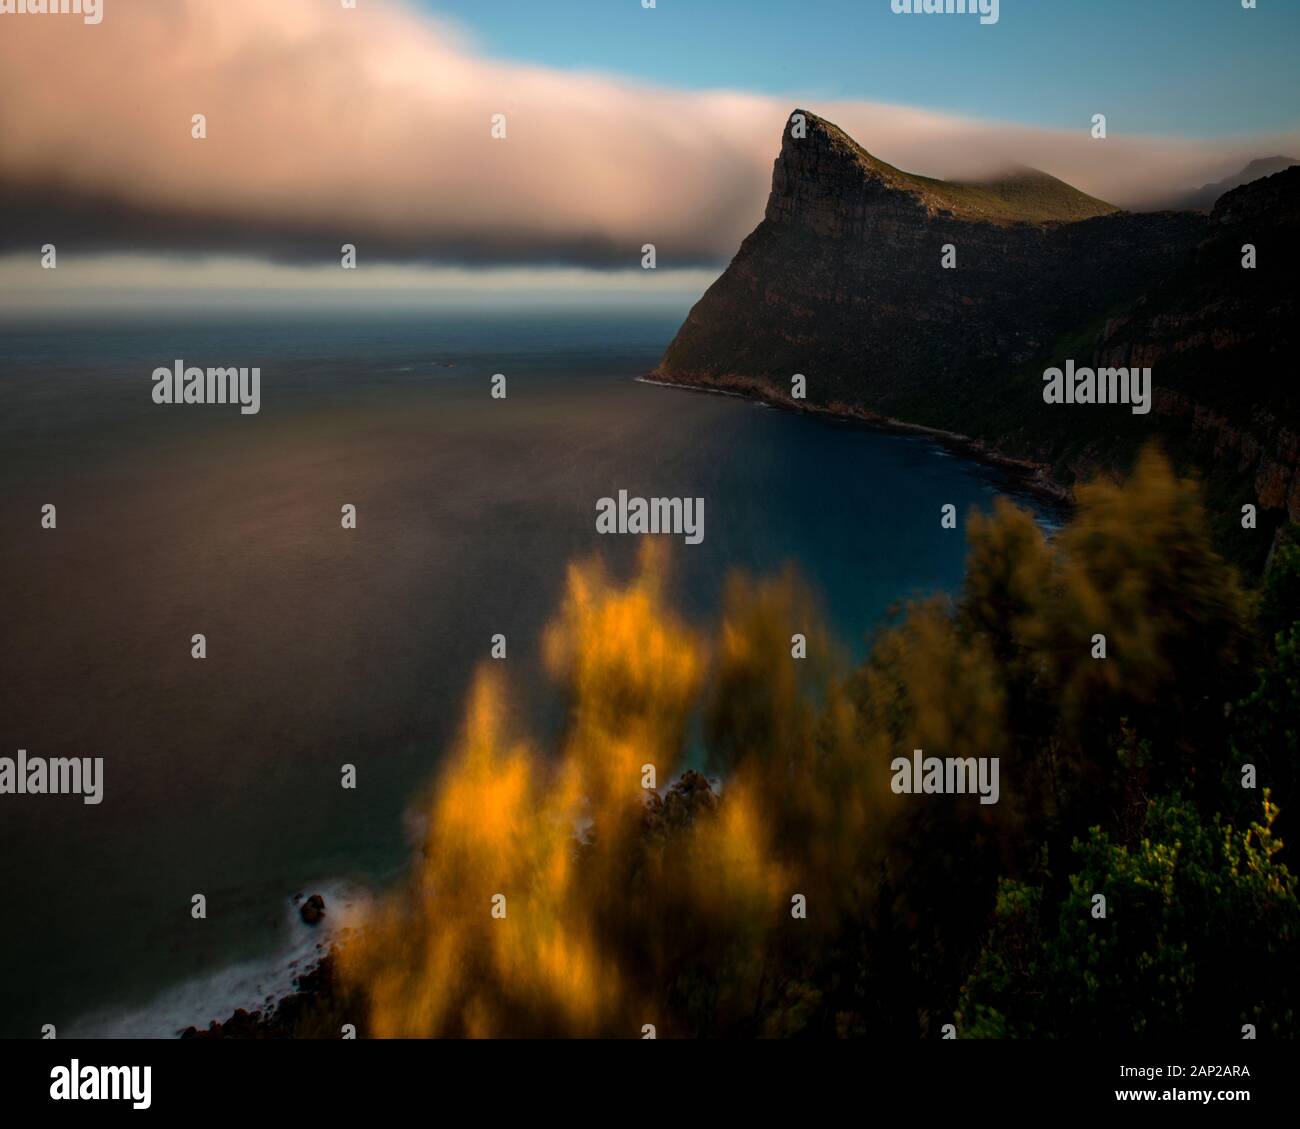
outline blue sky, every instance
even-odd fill
[[[476,44],[491,56],[564,68],[597,70],[688,89],[731,88],[801,98],[879,100],[1034,125],[1073,128],[1096,112],[1107,112],[1112,128],[1187,137],[1218,137],[1295,128],[1300,120],[1300,0],[1260,0],[1257,10],[1242,10],[1240,0],[1001,0],[999,23],[982,28],[975,17],[894,15],[887,0],[659,0],[656,10],[642,10],[639,0],[415,0],[428,10],[451,18],[470,31]]]

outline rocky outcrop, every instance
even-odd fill
[[[797,372],[808,378],[808,400],[815,405],[840,403],[937,427],[953,424],[939,410],[946,396],[987,372],[1023,362],[1112,297],[1132,294],[1176,268],[1196,244],[1206,219],[1188,214],[1126,215],[1044,174],[1025,169],[990,185],[953,185],[904,174],[871,156],[831,123],[799,110],[808,124],[805,137],[787,124],[764,221],[743,243],[731,265],[693,309],[653,375],[667,381],[733,387],[759,383],[779,395]],[[956,270],[941,266],[946,245],[956,257]]]
[[[1260,509],[1284,511],[1290,521],[1300,521],[1300,400],[1294,382],[1297,313],[1296,256],[1300,251],[1300,167],[1295,167],[1224,194],[1212,211],[1209,229],[1188,264],[1106,324],[1093,349],[1093,363],[1110,365],[1149,364],[1157,375],[1156,420],[1162,431],[1178,430],[1187,436],[1197,463],[1245,478]],[[1242,267],[1249,248],[1253,248],[1254,268]]]
[[[178,1033],[181,1039],[287,1039],[313,1037],[339,1038],[341,1021],[350,1013],[339,998],[336,968],[337,954],[331,949],[312,968],[296,979],[293,992],[273,1004],[268,1000],[265,1008],[251,1011],[239,1008],[224,1021],[211,1021],[207,1028],[189,1027]]]
[[[798,110],[786,125],[764,220],[692,310],[651,377],[661,381],[737,391],[788,404],[794,374],[806,377],[806,399],[792,406],[861,418],[900,421],[969,437],[981,452],[1036,466],[1067,488],[1078,477],[1120,467],[1153,434],[1168,441],[1176,458],[1217,476],[1224,498],[1252,497],[1279,520],[1300,518],[1296,441],[1300,416],[1288,383],[1297,310],[1293,276],[1300,167],[1227,192],[1209,215],[1191,212],[1123,213],[1040,172],[1022,169],[988,184],[952,184],[907,174],[871,156],[835,125]],[[1068,359],[1077,363],[1152,366],[1155,395],[1151,415],[1134,416],[1127,406],[1047,405],[1042,398],[1042,370]],[[1257,266],[1243,270],[1244,245],[1257,247]]]
[[[325,905],[323,897],[319,894],[313,894],[304,901],[300,908],[300,916],[305,923],[312,925],[318,924],[325,914]]]
[[[1222,196],[1233,189],[1284,170],[1300,163],[1293,157],[1275,156],[1253,160],[1236,173],[1223,179],[1186,192],[1175,194],[1166,200],[1166,206],[1180,210],[1211,210]]]

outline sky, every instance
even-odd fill
[[[497,57],[564,68],[606,71],[684,89],[730,88],[807,99],[883,101],[1022,124],[1067,128],[1105,107],[1129,132],[1208,137],[1295,129],[1300,118],[1300,4],[1292,0],[1260,0],[1255,11],[1242,10],[1240,0],[1000,0],[997,23],[986,27],[966,18],[895,15],[888,0],[657,0],[654,11],[641,10],[639,0],[422,0],[427,12],[451,17],[470,31],[481,48]]]
[[[359,0],[352,11],[336,0],[104,0],[103,21],[92,27],[73,16],[0,14],[0,306],[20,311],[195,294],[215,302],[307,300],[441,301],[507,294],[688,303],[700,294],[762,217],[785,119],[799,106],[835,121],[878,157],[907,170],[938,177],[978,176],[1014,162],[1038,167],[1120,207],[1137,208],[1236,171],[1255,156],[1300,155],[1300,2],[1265,0],[1245,11],[1238,0],[1001,0],[994,25],[970,15],[895,15],[888,0],[660,0],[649,10],[638,0]],[[340,247],[356,245],[359,268],[340,281]],[[33,276],[45,244],[58,247],[58,269]],[[1093,113],[1107,114],[1109,137],[1100,145],[1088,133]],[[639,270],[644,244],[656,245],[658,270]],[[192,137],[192,114],[205,114],[206,137]],[[506,137],[491,135],[496,113],[505,114]]]

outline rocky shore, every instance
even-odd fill
[[[264,1010],[238,1009],[224,1021],[213,1020],[205,1030],[191,1025],[180,1034],[181,1039],[282,1039],[301,1038],[317,1031],[323,1037],[338,1037],[338,1030],[326,1031],[326,1017],[334,1011],[336,954],[331,949],[312,967],[295,980],[295,991]]]
[[[684,380],[663,380],[657,369],[638,378],[643,382],[687,391],[737,396],[780,409],[832,418],[882,430],[926,436],[958,454],[1006,472],[1020,488],[1064,508],[1074,504],[1073,486],[1054,479],[1051,465],[1004,454],[983,441],[957,432],[891,418],[856,405],[839,402],[820,404],[795,399],[754,378],[726,377],[695,383]]]
[[[282,1039],[312,1037],[339,1038],[348,1010],[340,992],[336,974],[337,954],[334,945],[322,942],[316,946],[319,956],[293,980],[293,991],[273,1002],[269,997],[264,1007],[251,1010],[239,1007],[226,1020],[212,1020],[205,1029],[191,1025],[179,1033],[181,1039]],[[300,894],[295,898],[301,923],[312,928],[318,926],[327,914],[325,898],[319,892],[306,897]]]

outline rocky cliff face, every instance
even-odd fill
[[[1238,172],[1217,182],[1209,183],[1186,192],[1172,194],[1165,206],[1179,210],[1194,210],[1211,211],[1221,196],[1233,189],[1277,173],[1300,163],[1295,158],[1279,156],[1254,159]]]
[[[1300,167],[1228,193],[1210,215],[1186,212],[1125,214],[1042,173],[1024,169],[991,184],[951,184],[906,174],[872,157],[833,124],[798,110],[786,127],[765,218],[743,244],[730,266],[693,308],[653,375],[663,381],[744,391],[787,403],[795,373],[807,379],[807,406],[868,418],[886,417],[974,436],[989,450],[1043,464],[1067,484],[1076,475],[1118,465],[1152,432],[1168,429],[1188,459],[1234,459],[1234,475],[1258,478],[1260,504],[1298,516],[1293,399],[1262,372],[1285,362],[1295,319],[1295,283],[1290,279]],[[1136,418],[1126,406],[1048,405],[1042,401],[1042,370],[1071,358],[1082,364],[1152,365],[1156,411]],[[1240,246],[1260,243],[1259,267],[1243,271]],[[956,256],[956,270],[942,267],[946,247]]]
[[[1092,353],[1097,364],[1150,365],[1158,376],[1155,409],[1161,429],[1185,431],[1201,465],[1245,477],[1250,483],[1249,499],[1265,509],[1284,511],[1290,521],[1300,521],[1300,399],[1295,386],[1297,309],[1296,257],[1300,250],[1300,167],[1294,167],[1222,195],[1211,213],[1209,229],[1188,264],[1104,326]],[[1256,267],[1243,269],[1246,247],[1254,247]]]
[[[870,156],[835,126],[809,113],[804,138],[787,123],[765,219],[743,244],[731,265],[691,312],[657,369],[659,378],[698,384],[762,387],[779,396],[797,372],[808,378],[808,399],[813,405],[849,404],[868,411],[946,427],[931,409],[947,392],[1002,366],[1024,362],[1062,332],[1116,296],[1135,293],[1185,260],[1206,225],[1203,217],[1174,213],[1126,215],[1043,174],[1026,170],[993,185],[950,185],[904,174]],[[946,244],[955,252],[957,269],[941,267]]]

